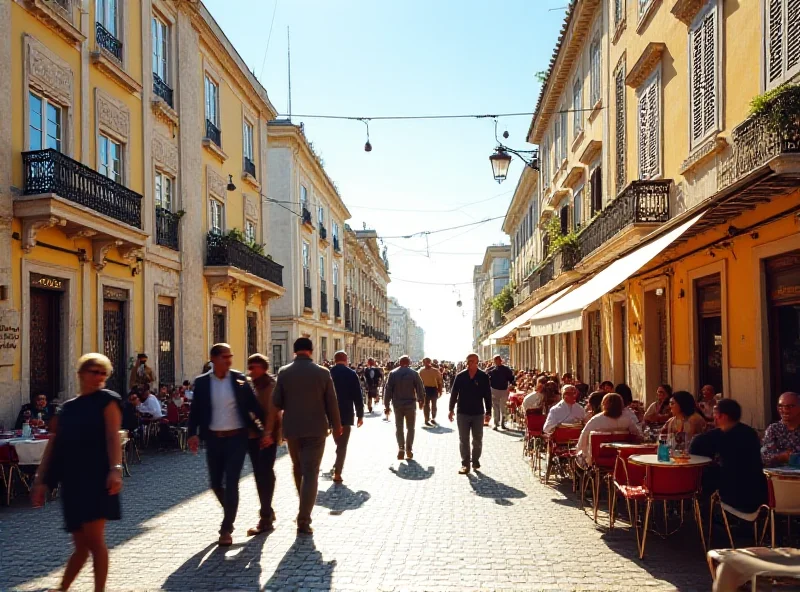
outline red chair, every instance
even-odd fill
[[[594,520],[596,524],[599,507],[600,485],[602,478],[607,478],[614,469],[617,456],[615,448],[603,447],[604,444],[618,442],[628,442],[632,439],[629,431],[616,431],[614,432],[590,432],[589,438],[592,462],[590,466],[581,471],[581,507],[583,509],[586,487],[590,482],[592,486],[592,495]],[[576,463],[575,472],[577,473],[578,467]]]
[[[560,473],[564,476],[568,476],[571,465],[571,459],[573,455],[575,446],[582,430],[582,425],[559,424],[551,434],[545,434],[544,437],[546,444],[546,454],[545,473],[543,483],[548,484],[550,475],[554,467],[558,468]]]
[[[657,449],[656,445],[643,444],[641,445],[616,449],[617,456],[615,460],[614,468],[609,481],[609,528],[613,530],[616,518],[616,506],[617,496],[621,495],[626,502],[630,524],[634,527],[637,541],[637,549],[640,548],[639,534],[637,525],[638,521],[638,502],[646,500],[646,492],[644,488],[645,472],[644,466],[629,463],[628,458],[633,455],[655,453]],[[631,508],[631,500],[634,504],[633,512]]]
[[[697,494],[700,489],[703,465],[690,465],[671,463],[665,463],[661,465],[646,465],[645,470],[644,485],[645,495],[647,500],[640,551],[640,560],[644,555],[650,516],[653,502],[664,501],[666,515],[666,501],[681,501],[681,524],[683,516],[683,500],[692,499],[694,517],[698,527],[704,556],[706,552],[706,546]]]
[[[543,432],[543,428],[546,418],[540,410],[528,410],[526,413],[526,430],[523,451],[523,456],[531,454],[532,469],[536,470],[537,461],[541,448]]]

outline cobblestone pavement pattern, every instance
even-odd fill
[[[397,462],[393,425],[372,414],[351,437],[342,485],[337,486],[323,473],[314,518],[315,537],[296,539],[294,521],[297,505],[288,455],[283,452],[277,461],[276,532],[249,540],[244,533],[257,520],[257,496],[247,460],[233,547],[223,551],[215,545],[222,509],[209,491],[203,451],[196,457],[188,453],[147,453],[124,482],[123,520],[109,524],[107,533],[111,554],[109,591],[274,590],[425,590],[429,591],[470,590],[709,590],[710,580],[693,522],[689,519],[680,536],[665,540],[651,536],[644,562],[636,558],[634,534],[626,528],[607,531],[607,515],[602,512],[599,527],[579,508],[569,487],[546,487],[533,478],[528,464],[522,460],[519,436],[486,430],[481,473],[460,477],[456,427],[445,419],[437,429],[423,428],[420,412],[414,461]],[[39,590],[57,585],[70,549],[58,502],[36,511],[20,498],[9,508],[0,508],[0,589]],[[91,590],[91,571],[88,563],[72,590]],[[329,438],[323,463],[326,472],[333,464],[334,445]]]

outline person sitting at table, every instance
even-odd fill
[[[552,433],[559,424],[579,424],[583,422],[586,414],[584,409],[577,402],[578,390],[572,385],[564,385],[562,392],[562,400],[551,408],[547,416],[543,429],[544,433]]]
[[[658,387],[656,393],[658,399],[649,406],[644,416],[644,422],[649,423],[662,424],[669,420],[671,416],[670,409],[670,399],[673,393],[671,385],[663,384]]]
[[[761,457],[759,436],[753,428],[741,422],[741,405],[733,399],[721,399],[713,409],[717,428],[695,437],[690,446],[690,453],[718,459],[718,467],[707,467],[703,476],[703,491],[708,493],[718,490],[722,502],[742,512],[748,513],[754,512],[763,504],[767,504],[768,490]]]
[[[594,417],[602,412],[602,402],[604,397],[606,393],[599,391],[594,391],[589,397],[587,401],[585,409],[587,414],[587,418]]]
[[[150,393],[149,389],[143,389],[140,396],[140,403],[137,409],[141,414],[150,419],[159,419],[163,417],[163,414],[160,401]]]
[[[800,395],[793,392],[786,392],[779,396],[777,407],[781,420],[768,426],[761,449],[762,458],[765,465],[772,466],[788,464],[792,454],[800,453]]]
[[[578,459],[584,466],[590,466],[592,462],[590,436],[591,432],[606,432],[627,431],[634,436],[637,440],[641,440],[642,434],[639,424],[628,414],[623,413],[624,405],[622,397],[614,392],[602,396],[600,413],[593,415],[585,425],[580,435],[576,446]],[[592,396],[602,393],[596,392]]]
[[[661,433],[668,434],[685,434],[686,438],[690,439],[704,432],[706,428],[706,422],[700,413],[696,411],[694,397],[689,393],[685,391],[676,391],[669,400],[670,409],[672,416],[662,428]]]
[[[614,387],[614,391],[621,396],[625,405],[624,414],[628,414],[635,419],[637,423],[641,423],[644,415],[636,412],[640,409],[634,403],[632,391],[628,385],[624,383],[620,383]]]
[[[710,423],[714,421],[713,411],[717,401],[714,386],[706,384],[701,389],[696,406],[698,410],[703,416],[706,421]]]
[[[544,412],[545,399],[545,395],[544,391],[547,380],[543,375],[536,380],[536,385],[533,391],[526,395],[523,400],[522,405],[523,409],[526,413],[530,410],[538,410],[540,414]]]
[[[48,403],[47,396],[43,393],[39,393],[31,398],[31,403],[22,406],[17,418],[15,425],[16,431],[22,428],[26,420],[32,428],[45,428],[56,414],[57,410],[55,405]]]

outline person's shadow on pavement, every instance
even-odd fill
[[[318,491],[316,502],[317,505],[330,509],[330,515],[341,515],[344,511],[351,510],[355,510],[359,508],[371,498],[370,494],[365,491],[354,492],[345,485],[335,484],[326,491]]]
[[[207,546],[184,563],[168,577],[161,589],[168,592],[183,592],[187,590],[217,590],[228,585],[256,591],[260,586],[262,551],[269,534],[262,534],[243,543],[238,543],[228,547],[220,547],[215,543]]]
[[[413,460],[408,460],[404,463],[401,463],[398,468],[390,467],[389,470],[399,477],[406,480],[425,480],[431,478],[435,472],[435,468],[431,466],[424,470],[419,463]]]
[[[313,537],[299,536],[287,551],[271,577],[262,590],[264,592],[273,592],[313,588],[315,590],[332,590],[332,574],[336,566],[336,560],[324,561],[321,552],[316,549]],[[259,589],[256,585],[255,590]]]
[[[520,490],[497,481],[476,469],[474,474],[468,474],[468,480],[476,495],[486,498],[494,499],[496,504],[506,506],[514,504],[509,499],[520,499],[526,497],[526,494]]]

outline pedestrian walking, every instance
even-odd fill
[[[413,459],[413,446],[415,433],[416,405],[422,410],[424,404],[425,392],[422,380],[417,372],[410,368],[410,357],[404,354],[399,360],[399,367],[392,370],[389,374],[384,391],[384,397],[385,413],[388,420],[392,403],[395,411],[396,435],[398,450],[397,459],[402,461],[404,457],[409,460]]]
[[[364,377],[367,388],[367,401],[368,411],[371,413],[373,409],[373,402],[376,403],[379,398],[378,388],[383,384],[383,371],[380,367],[376,366],[374,358],[370,357],[367,362],[367,367],[364,371]]]
[[[278,409],[283,410],[283,428],[293,466],[293,474],[299,497],[299,509],[297,517],[297,534],[302,535],[313,535],[311,513],[316,500],[320,465],[323,454],[329,425],[335,437],[341,437],[343,432],[336,394],[329,370],[312,362],[313,346],[310,339],[301,336],[293,344],[295,360],[279,370],[272,401]],[[273,425],[267,424],[267,433],[272,432]]]
[[[462,465],[459,474],[468,474],[470,470],[470,461],[473,469],[477,470],[481,467],[480,460],[482,449],[484,418],[487,424],[491,416],[492,400],[490,382],[488,375],[478,368],[479,358],[477,354],[472,353],[467,356],[467,367],[457,375],[452,386],[449,407],[449,418],[452,423],[457,410],[457,419]],[[470,434],[472,439],[472,448],[470,452]]]
[[[505,424],[507,405],[508,401],[509,387],[516,385],[516,380],[513,372],[509,367],[504,365],[502,357],[498,355],[493,358],[494,366],[488,370],[488,374],[490,382],[492,401],[492,411],[494,418],[494,430],[496,431],[501,428],[505,429]]]
[[[269,362],[265,355],[257,353],[248,357],[248,375],[252,382],[259,403],[265,414],[265,426],[271,424],[273,428],[269,435],[271,439],[266,440],[266,432],[251,428],[249,432],[248,450],[260,503],[259,521],[256,527],[248,529],[247,536],[253,536],[274,530],[275,513],[272,506],[276,480],[274,468],[278,446],[281,442],[281,420],[279,411],[271,401],[276,381],[269,373]]]
[[[91,554],[95,579],[94,590],[104,590],[109,567],[109,556],[104,533],[106,520],[119,520],[121,515],[119,494],[122,488],[121,444],[119,432],[121,425],[121,400],[118,394],[104,388],[107,379],[112,373],[112,364],[107,357],[98,353],[87,353],[78,360],[79,395],[65,403],[49,428],[55,435],[49,440],[33,486],[32,499],[34,507],[43,506],[48,489],[54,490],[59,484],[66,529],[72,536],[74,549],[68,561],[58,590],[67,591]]]
[[[223,518],[219,532],[218,545],[230,547],[239,501],[239,483],[241,472],[248,449],[248,429],[263,432],[264,412],[246,376],[238,371],[231,369],[233,355],[230,346],[223,342],[212,346],[210,353],[213,370],[196,378],[194,396],[188,423],[188,446],[193,453],[197,453],[200,440],[205,441],[207,448],[206,456],[211,488],[223,508]],[[263,446],[270,444],[264,437]]]
[[[427,357],[423,359],[423,367],[419,371],[419,375],[422,380],[425,391],[424,416],[426,426],[436,425],[437,405],[438,398],[442,395],[444,385],[441,371],[437,368],[432,366],[431,359]]]
[[[345,351],[337,351],[334,356],[335,365],[330,370],[336,393],[343,430],[341,436],[333,436],[336,444],[336,457],[332,473],[334,483],[343,483],[342,473],[352,426],[357,417],[356,425],[360,428],[363,424],[364,408],[361,387],[357,374],[348,365],[348,357]]]

